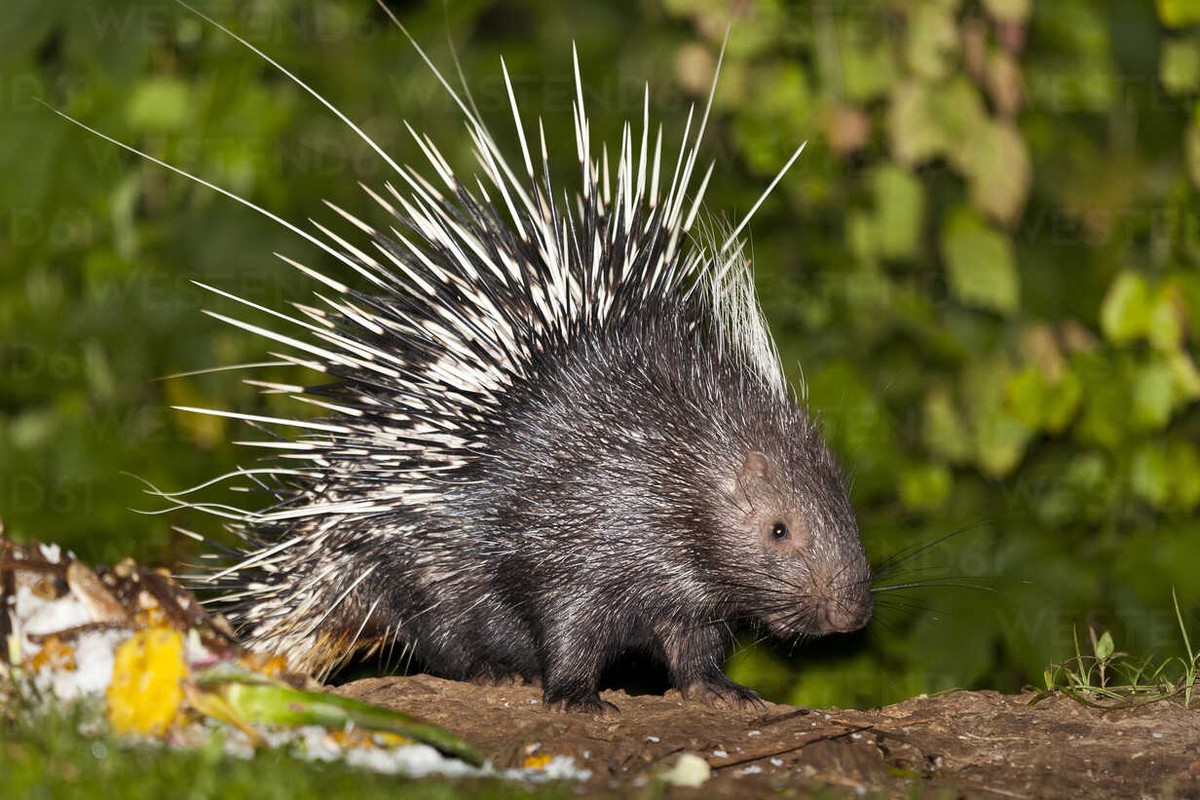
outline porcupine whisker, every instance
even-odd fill
[[[993,592],[1000,591],[995,587],[980,583],[974,583],[955,578],[943,579],[935,578],[924,581],[907,582],[905,583],[870,587],[873,593],[908,590],[918,588],[925,588],[929,587],[936,588],[944,587],[953,588],[967,588]]]
[[[934,610],[932,606],[908,598],[890,597],[885,597],[878,600],[876,604],[878,609],[893,608],[901,611],[912,612],[928,612]]]
[[[872,570],[877,577],[884,577],[892,572],[901,565],[913,559],[948,540],[965,534],[978,532],[986,528],[987,520],[979,520],[924,543],[912,544],[890,555],[877,565],[873,565]]]
[[[878,579],[892,582],[903,577],[909,578],[903,582],[883,583],[875,583],[870,590],[875,595],[888,592],[915,590],[925,588],[951,587],[956,588],[971,588],[995,592],[1000,590],[987,583],[988,577],[965,575],[949,575],[944,573],[942,568],[937,566],[927,566],[920,568],[906,570],[902,573],[893,568]],[[925,572],[929,577],[918,577]]]

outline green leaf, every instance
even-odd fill
[[[923,441],[930,452],[944,458],[952,463],[963,463],[970,457],[972,449],[970,435],[949,391],[942,387],[935,387],[925,397],[923,413]]]
[[[960,376],[960,389],[964,399],[973,436],[975,462],[984,473],[991,477],[1002,477],[1012,471],[1023,455],[1032,430],[1006,407],[1005,390],[1012,378],[1012,368],[1003,356],[994,356],[985,360],[978,360],[970,364]]]
[[[1018,419],[999,408],[988,410],[975,421],[976,439],[976,459],[982,471],[991,477],[998,478],[1009,474],[1020,461],[1024,454],[1031,430]]]
[[[1083,395],[1080,379],[1072,372],[1065,372],[1056,380],[1049,379],[1036,367],[1027,367],[1012,377],[1006,388],[1006,397],[1010,410],[1022,423],[1035,430],[1044,430],[1051,433],[1058,433],[1065,429],[1073,418],[1081,403]]]
[[[917,255],[924,214],[924,191],[921,181],[910,172],[897,166],[887,165],[879,169],[872,177],[876,208],[876,222],[875,239],[879,253],[883,258],[898,259],[912,258]]]
[[[340,730],[352,725],[376,731],[393,733],[433,747],[445,754],[458,758],[471,765],[480,766],[485,759],[468,743],[449,731],[410,715],[357,700],[323,692],[302,690],[263,678],[254,673],[240,674],[220,666],[208,674],[199,676],[197,680],[202,688],[220,700],[242,720],[253,723],[289,726],[318,725],[333,730]]]
[[[841,61],[841,77],[846,99],[855,103],[868,103],[877,99],[889,90],[899,73],[890,45],[885,42],[878,43],[869,49],[858,45],[860,43],[849,37],[842,37],[851,39],[840,49]]]
[[[953,66],[958,52],[959,39],[954,17],[954,9],[945,4],[927,3],[916,4],[910,10],[906,41],[906,60],[913,73],[925,79],[935,80],[945,77]]]
[[[1013,376],[1006,388],[1006,397],[1015,416],[1031,428],[1037,429],[1042,427],[1044,399],[1046,392],[1046,380],[1035,367],[1028,367]]]
[[[1006,122],[981,125],[967,138],[961,142],[955,163],[968,178],[972,205],[987,216],[1002,223],[1011,224],[1018,220],[1025,203],[1032,180],[1032,170],[1024,139],[1013,124]]]
[[[1142,365],[1136,372],[1134,377],[1131,413],[1131,422],[1136,429],[1157,431],[1165,427],[1170,418],[1175,405],[1175,396],[1173,375],[1169,365],[1159,362]]]
[[[989,228],[979,216],[970,210],[961,207],[948,215],[942,230],[941,248],[951,290],[962,303],[1008,315],[1016,311],[1019,300],[1019,278],[1015,265],[1010,238]]]
[[[904,165],[913,166],[941,155],[948,155],[961,172],[971,155],[974,140],[989,121],[979,90],[965,77],[955,77],[944,85],[932,86],[911,80],[894,90],[887,121],[890,146],[896,160]]]
[[[1174,388],[1178,396],[1191,400],[1200,399],[1200,373],[1190,355],[1182,350],[1168,355],[1167,362],[1172,372]]]
[[[989,14],[998,20],[1009,22],[1024,22],[1030,14],[1032,0],[984,0],[983,4]]]
[[[1076,356],[1074,363],[1081,379],[1084,402],[1083,413],[1074,430],[1079,441],[1099,445],[1111,451],[1117,450],[1127,438],[1130,431],[1130,383],[1132,379],[1130,372],[1122,362],[1116,361],[1097,351]]]
[[[1200,503],[1200,450],[1191,441],[1175,440],[1168,445],[1168,461],[1171,465],[1172,493],[1175,506],[1187,512],[1194,510]]]
[[[1106,337],[1113,343],[1120,344],[1132,341],[1147,334],[1150,328],[1151,309],[1148,288],[1142,274],[1127,269],[1118,275],[1111,285],[1101,305],[1100,314],[1101,327]]]
[[[130,125],[136,129],[152,132],[183,130],[191,116],[192,93],[188,85],[178,79],[159,77],[142,82],[135,89],[127,102],[126,113]]]
[[[1109,631],[1105,631],[1097,641],[1094,649],[1096,658],[1102,661],[1109,659],[1113,654],[1115,650],[1113,639]]]
[[[930,88],[929,103],[930,111],[951,147],[951,155],[958,159],[956,166],[963,170],[962,158],[970,155],[970,151],[966,149],[990,121],[980,89],[964,76],[958,76],[943,86]]]
[[[1083,399],[1082,381],[1072,372],[1065,372],[1058,381],[1050,383],[1050,394],[1046,401],[1044,413],[1044,427],[1047,432],[1057,434],[1065,430],[1075,416]]]
[[[910,81],[897,87],[892,96],[888,114],[887,124],[890,146],[896,161],[905,165],[916,165],[943,153],[947,145],[947,138],[943,129],[934,116],[930,107],[930,93],[925,85],[914,81]]]
[[[1148,328],[1149,338],[1152,345],[1161,352],[1170,353],[1178,350],[1183,341],[1184,331],[1184,320],[1181,301],[1175,287],[1167,285],[1159,288],[1149,313]]]
[[[1200,88],[1200,49],[1195,38],[1170,38],[1164,43],[1160,59],[1159,76],[1165,90],[1169,93],[1178,95],[1193,92]]]
[[[952,474],[945,466],[936,464],[925,464],[905,469],[900,476],[900,497],[905,507],[914,511],[930,511],[938,509],[943,505],[950,494],[953,482]]]
[[[1168,461],[1163,447],[1159,442],[1143,442],[1134,452],[1131,461],[1130,485],[1134,494],[1157,508],[1166,506],[1170,493],[1170,482],[1171,466]]]
[[[1180,28],[1200,22],[1200,4],[1193,0],[1157,0],[1157,6],[1159,17],[1165,26],[1173,28]]]

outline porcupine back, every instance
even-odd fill
[[[520,147],[521,167],[512,168],[480,118],[409,39],[460,107],[474,142],[481,178],[463,183],[431,140],[413,131],[434,177],[394,162],[336,108],[252,45],[215,23],[312,93],[395,169],[398,182],[367,192],[391,219],[384,230],[334,208],[360,235],[357,244],[319,224],[317,237],[201,179],[189,176],[274,219],[343,263],[364,290],[284,258],[323,286],[312,303],[287,314],[205,287],[286,325],[285,330],[213,313],[219,319],[286,346],[281,359],[326,376],[306,387],[255,382],[268,392],[288,392],[327,410],[324,418],[297,420],[188,409],[304,431],[293,439],[256,442],[279,452],[275,465],[232,472],[273,493],[276,503],[261,512],[194,505],[229,517],[246,550],[202,581],[253,648],[285,653],[292,667],[323,676],[356,653],[400,645],[436,672],[453,677],[518,675],[546,680],[548,697],[590,707],[602,662],[629,646],[648,646],[666,659],[677,684],[743,690],[719,674],[728,621],[754,617],[785,636],[858,628],[870,614],[869,575],[838,467],[816,429],[789,393],[755,295],[740,233],[750,215],[721,243],[690,235],[712,168],[692,189],[708,106],[697,125],[691,113],[672,169],[660,126],[651,132],[648,88],[639,131],[626,124],[615,166],[593,156],[576,58],[574,120],[581,189],[574,202],[557,200],[544,136],[538,124],[538,169],[502,62]],[[764,555],[759,528],[790,549]]]

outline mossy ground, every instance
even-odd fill
[[[176,749],[156,744],[131,743],[103,735],[91,736],[80,732],[81,717],[77,714],[53,713],[0,724],[0,797],[26,800],[117,797],[127,800],[193,799],[206,798],[269,800],[326,800],[343,797],[365,800],[402,797],[413,800],[442,800],[446,798],[561,798],[571,796],[573,785],[528,786],[501,780],[428,778],[417,780],[369,772],[340,764],[303,761],[286,752],[262,751],[249,760],[226,755],[217,740],[200,749]]]

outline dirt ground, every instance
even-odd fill
[[[758,710],[724,711],[683,700],[678,694],[630,696],[620,692],[603,693],[620,711],[597,717],[553,712],[540,705],[540,690],[529,686],[483,686],[419,676],[362,679],[338,688],[339,693],[425,717],[471,740],[500,766],[518,765],[530,755],[570,755],[593,775],[579,796],[627,796],[648,783],[648,777],[669,768],[686,751],[702,757],[712,767],[712,778],[699,789],[667,788],[668,797],[807,796],[821,786],[847,796],[1002,798],[1200,798],[1200,700],[1187,709],[1181,703],[1159,702],[1124,710],[1095,710],[1068,698],[1052,697],[1030,706],[1031,695],[1006,696],[990,692],[957,692],[931,697],[923,696],[877,710],[815,710],[772,704]]]

